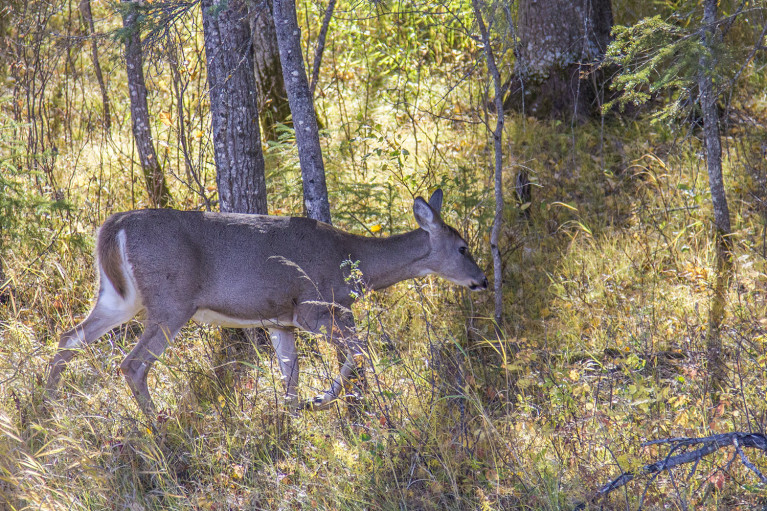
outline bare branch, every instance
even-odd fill
[[[594,501],[631,481],[637,476],[646,475],[652,475],[654,479],[661,472],[686,463],[695,463],[693,470],[702,458],[724,447],[735,446],[737,453],[744,465],[755,473],[761,481],[767,483],[767,478],[748,459],[740,447],[748,447],[767,452],[767,436],[756,433],[732,432],[699,438],[688,438],[684,437],[656,440],[644,443],[643,446],[663,444],[672,444],[669,453],[661,460],[647,465],[636,471],[625,472],[598,490],[592,500]],[[703,444],[701,448],[691,451],[687,451],[676,455],[671,455],[676,451]]]
[[[757,475],[763,483],[767,483],[767,478],[761,473],[757,467],[750,462],[743,452],[740,446],[737,437],[733,439],[733,444],[739,457],[740,457],[743,464]]]

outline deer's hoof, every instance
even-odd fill
[[[320,411],[324,410],[328,408],[335,402],[336,398],[334,396],[327,394],[319,395],[311,399],[304,402],[302,409],[310,411]]]

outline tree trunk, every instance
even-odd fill
[[[224,212],[233,212],[267,214],[267,207],[264,161],[261,143],[250,28],[245,0],[204,0],[201,2],[210,95],[213,138],[220,209]]]
[[[519,5],[518,16],[518,45],[515,50],[516,66],[514,74],[507,86],[509,90],[504,102],[506,107],[542,118],[554,116],[583,116],[598,112],[596,101],[603,77],[599,76],[584,77],[585,72],[592,71],[592,65],[601,61],[609,41],[613,18],[610,0],[522,0]]]
[[[272,10],[272,0],[250,0],[249,4],[250,14],[250,23],[254,52],[254,67],[256,88],[258,92],[258,106],[265,140],[277,141],[278,137],[275,127],[279,123],[293,127],[290,118],[290,108],[284,82]]]
[[[98,42],[95,36],[95,31],[91,8],[90,0],[80,0],[79,9],[91,38],[91,56],[95,74],[101,91],[104,116],[104,128],[108,133],[111,128],[111,120],[109,99],[98,56]]]
[[[254,70],[254,51],[247,7],[244,0],[202,0],[201,4],[211,107],[211,117],[220,211],[255,214],[268,214],[264,158],[261,144],[257,85]],[[247,352],[251,346],[267,345],[265,331],[261,329],[222,329],[225,342],[219,355],[224,362],[249,358]],[[238,377],[237,367],[224,363],[216,374],[222,383]],[[270,77],[274,83],[277,77]]]
[[[721,140],[719,128],[719,118],[716,102],[716,95],[711,74],[716,66],[711,51],[713,41],[716,36],[717,0],[706,0],[704,4],[703,29],[703,42],[706,52],[701,58],[698,82],[699,90],[699,101],[703,117],[707,171],[712,199],[715,227],[715,241],[717,253],[716,272],[716,280],[710,308],[707,337],[707,353],[708,373],[712,398],[714,402],[718,401],[726,376],[727,369],[722,357],[722,344],[720,330],[725,311],[726,297],[732,272],[732,249],[729,235],[731,231],[729,212],[723,183],[721,153]]]
[[[288,77],[285,83],[294,125],[302,174],[304,203],[308,217],[328,223],[331,221],[324,167],[319,139],[317,120],[304,64],[300,38],[300,29],[298,25],[294,0],[274,0],[273,12],[283,76]]]
[[[123,12],[123,25],[127,32],[125,42],[125,53],[127,77],[131,108],[132,128],[150,200],[155,207],[167,207],[171,199],[165,178],[156,155],[149,120],[149,114],[147,100],[147,91],[143,71],[143,58],[140,35],[140,30],[136,23],[137,13],[131,0],[121,0],[125,8]]]

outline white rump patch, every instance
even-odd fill
[[[64,334],[69,337],[62,347],[66,349],[75,349],[86,343],[93,342],[113,328],[126,322],[135,316],[143,307],[131,266],[128,261],[125,248],[126,244],[126,236],[124,231],[120,231],[117,235],[118,246],[121,261],[120,266],[126,284],[125,297],[121,296],[106,275],[100,263],[98,264],[99,276],[99,292],[95,306],[87,318],[72,330]]]
[[[137,284],[132,270],[132,266],[128,260],[126,248],[126,234],[124,230],[120,230],[116,235],[121,261],[121,270],[123,274],[125,285],[125,296],[120,296],[112,283],[108,278],[99,263],[100,292],[97,305],[99,309],[122,315],[131,313],[131,317],[139,312],[143,307],[139,294]]]

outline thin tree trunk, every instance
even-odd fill
[[[125,53],[127,77],[131,107],[132,128],[149,196],[153,205],[157,207],[167,207],[171,200],[165,177],[159,164],[155,150],[149,120],[149,114],[147,100],[147,91],[143,71],[143,58],[139,28],[136,25],[137,13],[131,0],[121,0],[125,8],[123,12],[123,25],[127,32],[125,42]]]
[[[168,31],[166,35],[167,45],[172,77],[173,92],[175,97],[178,135],[178,139],[181,147],[181,152],[184,159],[185,171],[187,181],[191,187],[193,182],[197,181],[195,177],[196,172],[192,163],[189,148],[187,132],[186,133],[187,118],[184,107],[184,92],[188,83],[184,83],[179,70],[182,64],[179,63],[178,54],[177,43]],[[207,197],[198,182],[200,189],[196,191],[200,196],[206,200],[206,205],[209,210],[210,206]]]
[[[300,35],[294,0],[273,0],[273,13],[283,74],[287,78],[285,83],[292,115],[302,174],[304,206],[308,217],[330,224],[331,218],[316,114],[304,64]],[[350,377],[364,393],[367,386],[364,369],[357,367]],[[356,415],[359,407],[353,405],[360,404],[352,397],[348,402],[352,405],[349,409],[352,415]],[[340,367],[345,362],[345,355],[339,348],[337,355]]]
[[[302,173],[304,203],[308,217],[330,223],[331,217],[316,115],[304,64],[300,38],[300,29],[298,25],[294,0],[274,0],[274,19],[282,69],[291,110]]]
[[[267,206],[264,161],[261,143],[250,31],[247,9],[243,0],[203,0],[201,3],[210,95],[212,127],[220,210],[224,212],[267,214]]]
[[[313,97],[314,95],[318,80],[322,57],[324,50],[327,33],[336,2],[336,0],[329,0],[329,2],[324,16],[322,25],[319,33],[315,50],[312,70],[312,74],[310,82],[310,91]]]
[[[273,15],[272,0],[250,0],[249,4],[250,16],[250,24],[253,43],[255,81],[258,93],[258,107],[265,139],[275,141],[279,138],[275,128],[277,124],[292,125],[290,108],[284,82],[278,47]]]
[[[704,27],[703,42],[706,52],[701,59],[698,83],[699,87],[699,101],[703,116],[707,170],[712,199],[715,227],[715,239],[717,255],[716,264],[716,280],[710,308],[707,337],[707,351],[708,373],[712,398],[717,402],[728,371],[722,357],[721,324],[724,317],[727,293],[732,272],[732,251],[729,236],[731,231],[729,211],[725,193],[722,173],[721,148],[721,139],[719,129],[719,117],[716,104],[716,95],[711,74],[716,65],[711,54],[712,43],[716,36],[717,0],[705,0],[703,21]]]
[[[716,105],[716,93],[714,89],[711,73],[714,63],[710,54],[715,29],[714,25],[717,19],[717,0],[706,0],[704,8],[705,45],[709,53],[703,56],[701,63],[701,72],[699,77],[700,97],[700,104],[704,120],[704,128],[709,184],[711,189],[715,223],[719,232],[727,236],[731,231],[729,211],[725,193],[722,174],[721,149],[721,141],[719,129],[719,117]]]
[[[111,130],[111,120],[109,99],[98,56],[98,42],[96,37],[91,8],[90,0],[80,0],[79,9],[91,38],[91,56],[95,74],[101,91],[104,116],[104,127],[107,132]]]
[[[495,213],[490,239],[494,270],[495,309],[494,314],[496,336],[500,338],[503,315],[503,298],[502,289],[503,279],[502,262],[498,245],[503,219],[504,200],[502,190],[502,174],[503,164],[502,141],[504,118],[504,111],[501,91],[502,84],[490,41],[489,32],[484,22],[480,8],[477,0],[472,0],[473,10],[478,23],[485,51],[488,69],[493,81],[495,92],[496,127],[492,133],[493,137],[495,161],[494,175]]]

